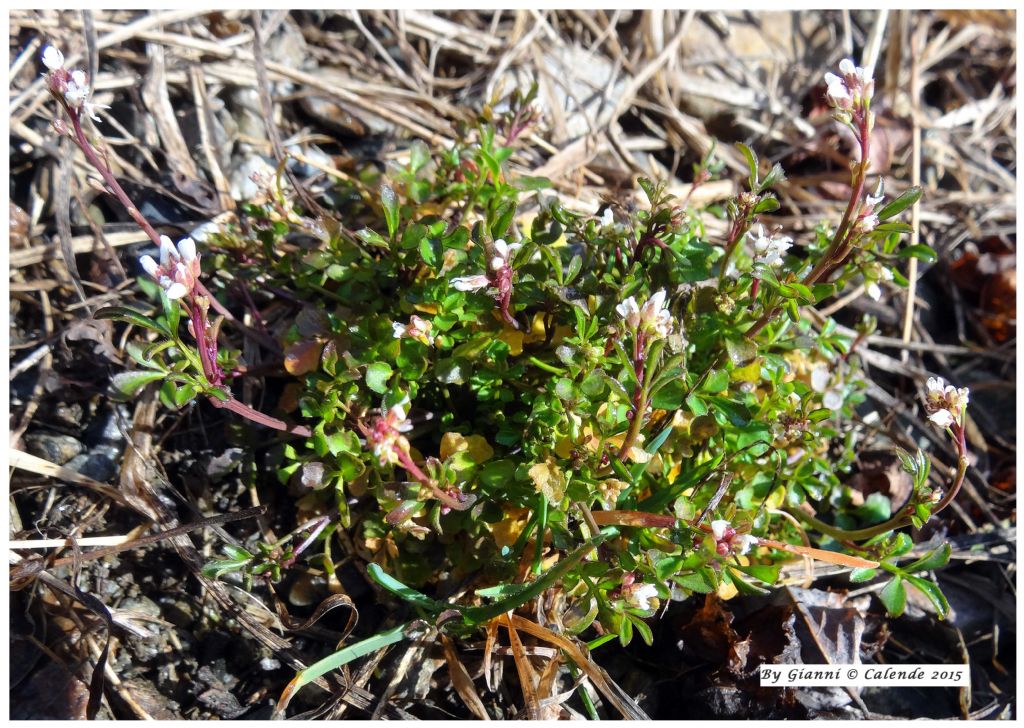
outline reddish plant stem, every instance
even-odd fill
[[[399,464],[419,482],[428,488],[437,499],[453,510],[460,511],[466,510],[472,506],[476,499],[473,495],[464,496],[465,500],[459,500],[442,490],[417,466],[408,453],[399,447],[395,447],[394,451],[399,460]]]
[[[835,262],[843,262],[850,251],[849,240],[855,216],[862,203],[870,150],[870,134],[868,122],[870,112],[860,114],[857,119],[861,156],[861,161],[855,172],[849,201],[840,224],[828,249],[803,281],[803,285],[812,286],[822,278],[832,274]],[[762,315],[745,334],[747,338],[753,338],[779,313],[781,307],[776,306]]]
[[[74,129],[75,136],[79,146],[92,166],[100,173],[108,187],[133,219],[156,245],[160,246],[160,236],[132,202],[119,184],[107,165],[101,160],[85,136],[78,111],[65,104],[63,106],[69,115]]]
[[[299,425],[289,425],[283,421],[260,412],[236,399],[229,393],[225,391],[229,399],[221,400],[214,396],[208,396],[210,403],[217,408],[226,409],[254,422],[273,429],[308,438],[312,436],[312,432],[308,427]]]
[[[726,241],[725,250],[721,263],[719,278],[720,282],[724,280],[730,259],[743,236],[749,228],[751,223],[750,216],[752,207],[751,203],[746,203],[737,211],[736,217],[733,221]]]

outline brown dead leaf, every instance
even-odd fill
[[[446,635],[440,634],[441,639],[453,686],[464,703],[477,719],[486,721],[490,719],[468,672],[459,657],[450,639]]]
[[[285,368],[289,373],[298,376],[315,371],[319,368],[320,357],[324,344],[320,341],[312,339],[297,342],[287,347],[284,356],[284,362]]]

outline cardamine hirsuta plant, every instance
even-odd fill
[[[281,178],[255,176],[258,196],[240,205],[234,221],[205,227],[202,243],[159,236],[129,200],[103,159],[97,127],[102,109],[89,102],[89,78],[49,47],[43,55],[49,90],[64,113],[54,126],[72,138],[159,252],[140,258],[140,285],[156,306],[107,309],[96,314],[142,327],[147,337],[128,348],[137,366],[113,383],[127,393],[157,381],[164,404],[179,408],[198,398],[282,434],[273,453],[278,486],[296,488],[304,523],[280,542],[249,550],[232,547],[208,571],[274,579],[301,558],[333,576],[338,529],[346,530],[374,580],[446,630],[462,634],[542,597],[547,630],[585,636],[591,649],[610,639],[653,638],[648,621],[665,602],[712,591],[724,596],[764,592],[794,554],[848,566],[854,581],[885,577],[880,597],[892,614],[903,612],[906,582],[920,588],[943,616],[949,607],[934,581],[922,575],[949,560],[946,545],[908,564],[908,526],[920,527],[955,499],[966,472],[966,390],[929,378],[922,405],[929,423],[947,433],[958,464],[950,482],[931,474],[925,454],[898,453],[915,486],[906,503],[866,502],[844,482],[865,434],[852,423],[864,389],[855,349],[874,328],[870,320],[846,337],[832,320],[804,317],[803,310],[858,284],[876,298],[883,286],[905,285],[901,260],[932,255],[924,246],[900,247],[909,226],[894,219],[921,196],[913,187],[889,202],[870,168],[872,73],[846,60],[824,78],[833,117],[851,130],[860,150],[851,164],[850,197],[838,225],[820,223],[811,239],[796,241],[771,219],[780,204],[771,190],[786,179],[779,165],[766,169],[748,146],[738,145],[750,166],[745,189],[720,211],[729,222],[724,239],[707,235],[701,218],[712,213],[672,198],[664,183],[639,179],[646,205],[608,203],[587,213],[565,207],[548,180],[513,172],[508,163],[540,118],[533,90],[484,109],[448,149],[411,143],[406,162],[383,175],[370,165],[332,191],[334,221],[315,219]],[[274,354],[292,379],[275,414],[258,411],[234,397],[233,382],[247,373],[237,337],[248,336]],[[223,270],[254,312],[271,300],[292,302],[292,317],[272,333],[246,328],[232,312]],[[695,169],[695,185],[709,179],[717,168],[711,154]]]

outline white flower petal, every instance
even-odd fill
[[[165,289],[167,297],[172,300],[183,298],[188,293],[188,289],[181,283],[175,282]]]
[[[752,547],[759,545],[760,541],[757,537],[749,534],[744,534],[739,537],[739,541],[741,549],[740,551],[740,555],[746,555],[750,551]]]
[[[45,66],[52,71],[63,68],[65,60],[62,52],[54,46],[47,46],[44,50],[42,56],[42,61]]]
[[[158,264],[150,255],[143,255],[140,259],[140,263],[147,274],[156,278],[157,271],[160,269]]]
[[[710,523],[713,535],[716,540],[720,540],[724,537],[726,529],[729,528],[729,522],[725,520],[715,520]]]
[[[195,242],[191,238],[187,237],[181,240],[177,245],[177,249],[182,259],[185,263],[189,263],[196,259],[197,255]]]
[[[476,291],[489,285],[489,280],[486,276],[480,275],[471,276],[457,277],[451,281],[452,286],[457,290],[462,291]]]
[[[930,421],[942,428],[947,428],[954,423],[955,419],[949,411],[945,409],[941,409],[927,417]]]
[[[822,393],[826,390],[831,379],[831,374],[829,368],[824,365],[820,365],[813,370],[811,374],[811,388],[816,392]]]
[[[170,262],[172,258],[176,259],[180,257],[178,252],[171,238],[165,235],[160,235],[160,265],[166,267]]]
[[[394,338],[400,338],[405,335],[407,327],[403,324],[395,322],[392,323]]]
[[[881,289],[876,282],[870,282],[866,287],[867,295],[876,301],[880,300],[881,296]]]
[[[494,241],[494,246],[495,250],[499,256],[504,259],[508,258],[509,247],[505,240],[499,239]]]
[[[845,75],[852,75],[856,74],[857,69],[853,61],[847,58],[840,61],[839,66],[839,70]]]

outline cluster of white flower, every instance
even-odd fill
[[[410,446],[404,434],[412,429],[412,424],[407,421],[405,407],[401,404],[395,404],[383,416],[377,419],[372,428],[365,432],[372,447],[372,451],[382,465],[399,462],[398,452],[408,452]]]
[[[417,340],[426,345],[430,344],[429,336],[432,329],[432,323],[415,315],[411,315],[409,324],[403,324],[396,322],[392,323],[395,338],[409,338]]]
[[[495,254],[490,261],[490,267],[498,276],[511,272],[511,262],[516,251],[521,247],[520,243],[509,243],[499,238],[493,245]],[[455,289],[461,291],[475,291],[487,287],[493,283],[487,275],[482,275],[466,276],[453,278],[451,282]]]
[[[752,230],[747,233],[753,239],[754,259],[754,266],[756,271],[763,271],[770,267],[778,268],[782,266],[785,254],[792,245],[793,241],[790,237],[767,234],[763,225],[759,225],[757,235]]]
[[[925,401],[925,408],[928,415],[928,419],[939,427],[946,428],[961,422],[969,400],[969,388],[957,388],[948,384],[941,378],[932,377],[927,380],[927,391]]]
[[[607,207],[604,211],[599,219],[601,231],[606,234],[613,235],[621,234],[625,229],[625,224],[615,222],[614,212],[611,207]]]
[[[747,534],[739,535],[727,520],[716,520],[711,522],[712,534],[716,542],[716,550],[720,555],[725,556],[731,553],[736,548],[740,548],[739,555],[746,555],[752,547],[758,545],[760,541],[757,537]]]
[[[510,267],[513,258],[516,251],[522,247],[520,243],[508,243],[502,239],[497,239],[493,244],[495,255],[491,260],[490,265],[491,269],[495,271],[500,271]]]
[[[839,65],[841,76],[828,72],[824,76],[827,87],[826,95],[830,105],[841,111],[849,111],[870,101],[874,90],[874,83],[870,70],[855,66],[851,59],[843,59]]]
[[[881,288],[878,283],[879,280],[888,282],[893,280],[894,276],[891,270],[885,266],[876,264],[872,269],[872,274],[874,277],[870,278],[866,284],[865,289],[869,297],[876,301],[880,300],[881,294]]]
[[[673,323],[666,299],[666,294],[665,290],[659,290],[650,297],[643,305],[639,306],[635,298],[631,296],[616,306],[616,310],[623,320],[630,331],[642,331],[653,334],[660,338],[668,337],[673,331]]]
[[[164,290],[168,298],[172,300],[179,299],[191,294],[201,273],[199,257],[194,241],[190,238],[184,238],[175,246],[169,237],[161,235],[160,256],[159,265],[150,255],[143,255],[140,259],[140,263],[147,274],[154,278]]]
[[[76,69],[68,71],[65,67],[65,58],[61,51],[53,46],[46,46],[43,51],[42,58],[43,65],[49,70],[47,77],[51,91],[63,97],[70,108],[77,111],[82,110],[95,121],[101,121],[96,114],[97,109],[105,109],[110,107],[89,102],[90,87],[88,81],[88,76],[84,71]]]
[[[623,589],[625,600],[627,605],[635,609],[642,611],[646,611],[657,607],[657,602],[658,594],[657,589],[653,584],[645,583],[633,584],[628,587]],[[651,600],[656,600],[653,604]]]

